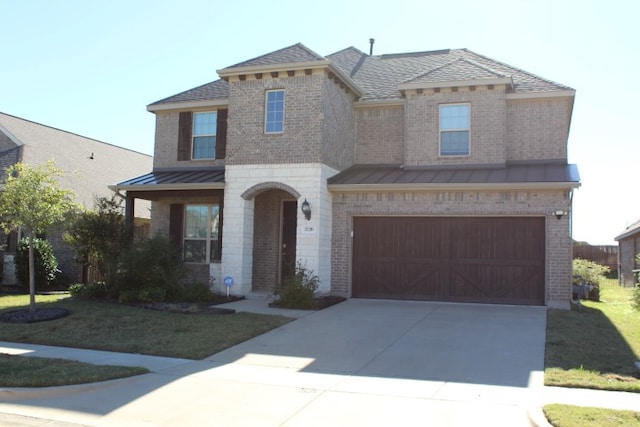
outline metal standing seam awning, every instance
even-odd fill
[[[328,187],[330,191],[376,191],[441,189],[446,190],[474,190],[503,188],[514,189],[532,189],[536,188],[553,189],[572,189],[580,186],[580,178],[576,165],[556,162],[540,163],[488,165],[462,165],[437,167],[431,166],[405,166],[396,164],[384,165],[355,165],[328,179]]]
[[[108,187],[114,191],[121,194],[126,192],[126,208],[125,217],[129,220],[133,218],[134,202],[136,198],[148,200],[158,200],[163,197],[194,195],[195,192],[198,196],[209,195],[220,195],[225,186],[225,171],[223,167],[216,167],[206,169],[156,170],[144,175],[127,180]]]
[[[141,176],[133,178],[111,186],[110,189],[117,191],[153,191],[176,190],[211,189],[224,189],[225,180],[224,182],[225,172],[224,168],[219,168],[168,170],[157,170]]]

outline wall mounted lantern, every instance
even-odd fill
[[[306,220],[310,220],[311,216],[311,210],[310,205],[306,198],[305,199],[301,206],[301,210]]]
[[[562,210],[558,210],[553,212],[553,216],[554,214],[559,221],[563,216],[567,215],[567,212]]]

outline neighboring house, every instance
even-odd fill
[[[300,43],[217,71],[220,79],[150,104],[147,109],[156,115],[156,140],[153,171],[113,187],[126,194],[129,210],[137,199],[152,200],[152,232],[168,233],[182,247],[185,260],[198,280],[214,279],[219,290],[225,278],[233,278],[232,293],[272,292],[275,285],[300,262],[319,276],[321,292],[357,297],[545,305],[568,308],[571,296],[572,240],[570,235],[571,193],[580,184],[576,166],[567,164],[567,143],[575,90],[464,49],[372,56],[350,47],[323,58]]]
[[[619,252],[618,259],[620,271],[619,278],[619,283],[626,287],[632,287],[636,285],[637,281],[637,273],[640,272],[640,263],[637,258],[640,254],[640,219],[626,228],[626,230],[615,238],[619,245]]]
[[[18,162],[24,163],[34,167],[44,164],[50,160],[55,161],[55,166],[64,172],[58,181],[61,188],[72,190],[76,195],[75,201],[88,209],[93,209],[95,197],[110,197],[113,193],[107,186],[134,174],[140,174],[152,167],[153,161],[151,156],[109,144],[6,114],[0,112],[0,171],[3,179],[6,168]],[[75,262],[73,251],[62,240],[62,234],[58,230],[47,234],[47,239],[51,242],[63,276],[63,281],[78,282],[83,279],[83,266]],[[5,267],[3,277],[3,284],[15,283],[12,264],[16,241],[8,238],[5,258]],[[148,221],[150,217],[149,202],[140,204],[135,213],[135,218]]]

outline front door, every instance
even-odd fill
[[[280,281],[282,281],[284,278],[293,276],[295,272],[296,258],[296,239],[297,217],[297,201],[284,201],[282,206],[281,245]]]

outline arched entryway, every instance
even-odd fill
[[[252,292],[273,292],[275,286],[285,277],[294,273],[296,260],[297,220],[298,209],[297,202],[299,195],[296,191],[285,185],[277,183],[262,184],[243,194],[244,198],[254,197],[253,257],[252,276]]]

